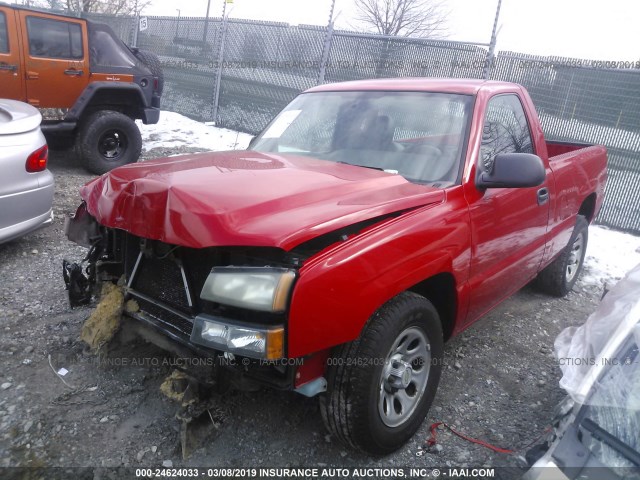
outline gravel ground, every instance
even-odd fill
[[[433,407],[418,434],[396,454],[375,460],[346,448],[325,432],[316,401],[293,393],[264,390],[251,393],[233,392],[215,399],[221,425],[186,461],[181,458],[176,404],[160,394],[159,386],[172,369],[162,351],[143,343],[123,345],[109,356],[128,365],[115,365],[88,354],[78,335],[90,308],[69,309],[61,273],[62,258],[81,259],[85,251],[63,238],[63,217],[78,206],[78,188],[92,177],[74,163],[66,152],[53,152],[50,165],[57,182],[54,206],[56,217],[54,226],[0,246],[0,359],[0,466],[58,466],[159,467],[168,460],[175,466],[283,467],[318,466],[505,467],[503,478],[515,478],[522,461],[519,456],[498,454],[443,431],[438,436],[439,446],[427,455],[416,455],[429,435],[429,424],[442,420],[469,435],[509,449],[523,448],[542,433],[563,393],[557,385],[560,373],[552,354],[553,340],[564,327],[582,323],[595,308],[602,293],[601,288],[581,283],[564,300],[546,297],[528,286],[446,345],[444,374]],[[147,158],[194,151],[183,147],[147,151]],[[68,368],[63,382],[51,369]],[[133,361],[142,357],[155,360],[141,364]]]

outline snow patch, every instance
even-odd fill
[[[161,111],[159,123],[152,125],[145,125],[137,122],[142,135],[144,152],[156,148],[166,148],[185,147],[200,148],[204,151],[221,151],[245,149],[252,137],[251,135],[217,127],[206,125],[174,112]]]
[[[593,225],[589,229],[589,236],[584,268],[584,272],[581,278],[581,283],[600,285],[607,283],[610,287],[624,276],[629,271],[640,263],[640,237],[612,230],[602,226]]]

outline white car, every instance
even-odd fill
[[[605,296],[596,312],[580,328],[572,327],[562,332],[555,342],[555,349],[563,374],[560,385],[570,394],[560,405],[553,423],[554,430],[545,443],[533,448],[526,456],[533,465],[523,478],[527,480],[575,479],[596,480],[640,479],[640,265],[638,265]]]
[[[0,99],[0,243],[7,242],[52,223],[53,217],[52,207],[54,191],[54,177],[47,168],[48,148],[40,127],[42,118],[38,110],[30,105],[12,100]]]

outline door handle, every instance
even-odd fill
[[[0,70],[16,71],[17,69],[17,65],[12,65],[4,63],[2,64],[0,64]]]
[[[538,205],[541,205],[546,204],[549,200],[549,192],[548,188],[544,187],[540,188],[537,192],[537,197]]]
[[[81,76],[83,75],[83,71],[82,70],[68,69],[69,70],[65,70],[64,73],[65,75],[76,76]]]

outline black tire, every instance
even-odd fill
[[[320,399],[322,417],[328,430],[343,443],[369,454],[384,455],[397,450],[413,436],[425,419],[436,392],[442,370],[443,340],[442,328],[437,311],[426,298],[411,292],[405,292],[390,300],[372,316],[357,340],[337,347],[330,358],[327,373],[327,391]],[[420,333],[429,345],[430,355],[419,362],[402,362],[406,366],[410,365],[409,381],[416,381],[421,376],[424,380],[422,389],[411,383],[396,389],[389,384],[392,378],[399,382],[406,376],[401,373],[397,377],[387,376],[390,366],[397,366],[393,355],[396,344],[403,346],[402,335],[407,345],[408,355],[415,355],[420,347]],[[398,412],[396,401],[402,395],[409,403],[407,410]],[[402,422],[397,425],[390,425],[394,418]]]
[[[138,50],[136,57],[144,63],[150,70],[154,76],[158,78],[158,92],[161,96],[163,90],[164,82],[164,76],[163,72],[162,65],[158,56],[151,52],[144,50]]]
[[[140,132],[134,121],[122,113],[106,110],[94,113],[87,117],[83,122],[76,141],[76,145],[78,156],[83,165],[91,172],[99,175],[109,171],[113,168],[138,161],[142,147],[142,140]]]
[[[581,272],[583,267],[588,239],[588,228],[589,224],[585,217],[578,215],[575,227],[568,244],[559,256],[550,264],[538,274],[535,282],[535,286],[542,291],[551,295],[559,297],[565,296],[571,291]]]

